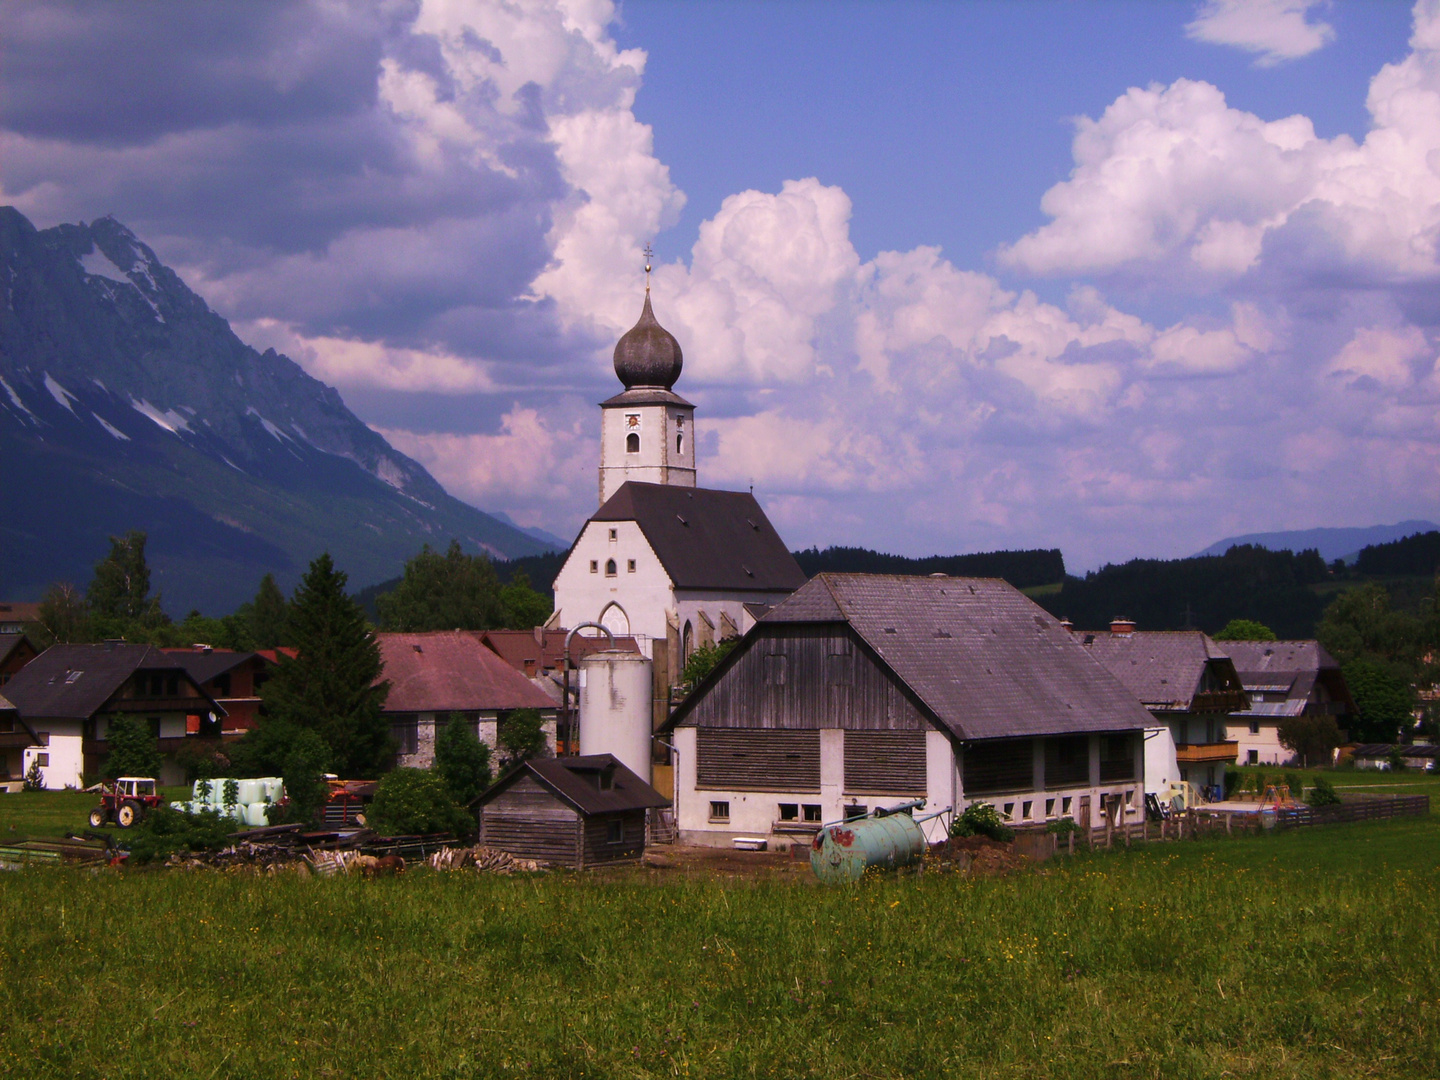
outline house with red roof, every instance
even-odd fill
[[[428,768],[433,761],[436,734],[455,712],[474,725],[479,739],[496,748],[499,733],[509,714],[519,709],[536,709],[541,713],[550,753],[554,753],[556,702],[485,644],[475,632],[437,631],[421,633],[376,633],[384,667],[380,677],[391,684],[384,712],[398,745],[396,766]]]

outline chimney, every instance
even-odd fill
[[[1110,626],[1110,632],[1114,635],[1127,637],[1133,634],[1136,629],[1136,623],[1132,620],[1122,617],[1116,617],[1112,619]]]
[[[1063,617],[1058,621],[1061,627],[1068,632],[1073,634],[1074,630],[1074,623],[1067,617]]]

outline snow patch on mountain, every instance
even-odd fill
[[[144,415],[162,428],[178,435],[182,431],[193,434],[185,416],[173,409],[163,411],[152,405],[145,399],[137,400],[130,398],[130,404],[134,409]]]
[[[381,456],[375,466],[374,473],[377,477],[394,488],[403,492],[405,483],[408,477],[404,470],[396,463],[388,457]]]
[[[77,415],[70,402],[79,400],[67,390],[46,371],[44,379],[44,384],[47,390],[56,401],[60,405],[73,415]]]
[[[246,415],[254,415],[269,434],[282,444],[286,441],[294,443],[294,439],[276,425],[271,422],[261,414],[252,406],[246,409]]]
[[[28,416],[33,421],[38,424],[39,422],[38,418],[24,403],[8,382],[2,377],[0,377],[0,387],[3,387],[11,402]]]
[[[100,277],[124,284],[134,285],[128,275],[102,251],[92,243],[90,251],[79,257],[79,263],[86,274]]]
[[[109,423],[97,414],[92,412],[92,416],[102,427],[106,432],[119,441],[130,441],[130,437]]]

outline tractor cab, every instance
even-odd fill
[[[121,777],[116,780],[117,794],[125,798],[153,797],[155,793],[156,782],[154,778],[128,777]]]
[[[119,777],[114,781],[99,784],[100,804],[89,813],[89,823],[95,829],[112,822],[123,828],[129,828],[142,819],[144,815],[164,802],[163,796],[157,794],[155,777]]]

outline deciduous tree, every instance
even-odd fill
[[[417,632],[437,630],[481,630],[499,627],[505,622],[499,579],[490,561],[484,557],[467,555],[455,540],[443,556],[425,544],[420,553],[407,562],[402,579],[394,591],[376,598],[376,606],[383,628],[394,631]]]
[[[1328,715],[1303,715],[1281,718],[1277,730],[1278,739],[1285,748],[1300,757],[1304,766],[1329,764],[1334,750],[1343,742],[1342,734],[1335,719]]]
[[[106,732],[106,741],[109,751],[102,768],[103,777],[113,779],[120,776],[158,777],[161,767],[161,758],[157,739],[151,731],[148,722],[142,718],[121,714],[110,719]]]
[[[490,748],[477,737],[473,724],[458,713],[452,713],[447,723],[436,738],[435,746],[434,769],[442,778],[456,803],[463,806],[488,787],[491,781]]]

